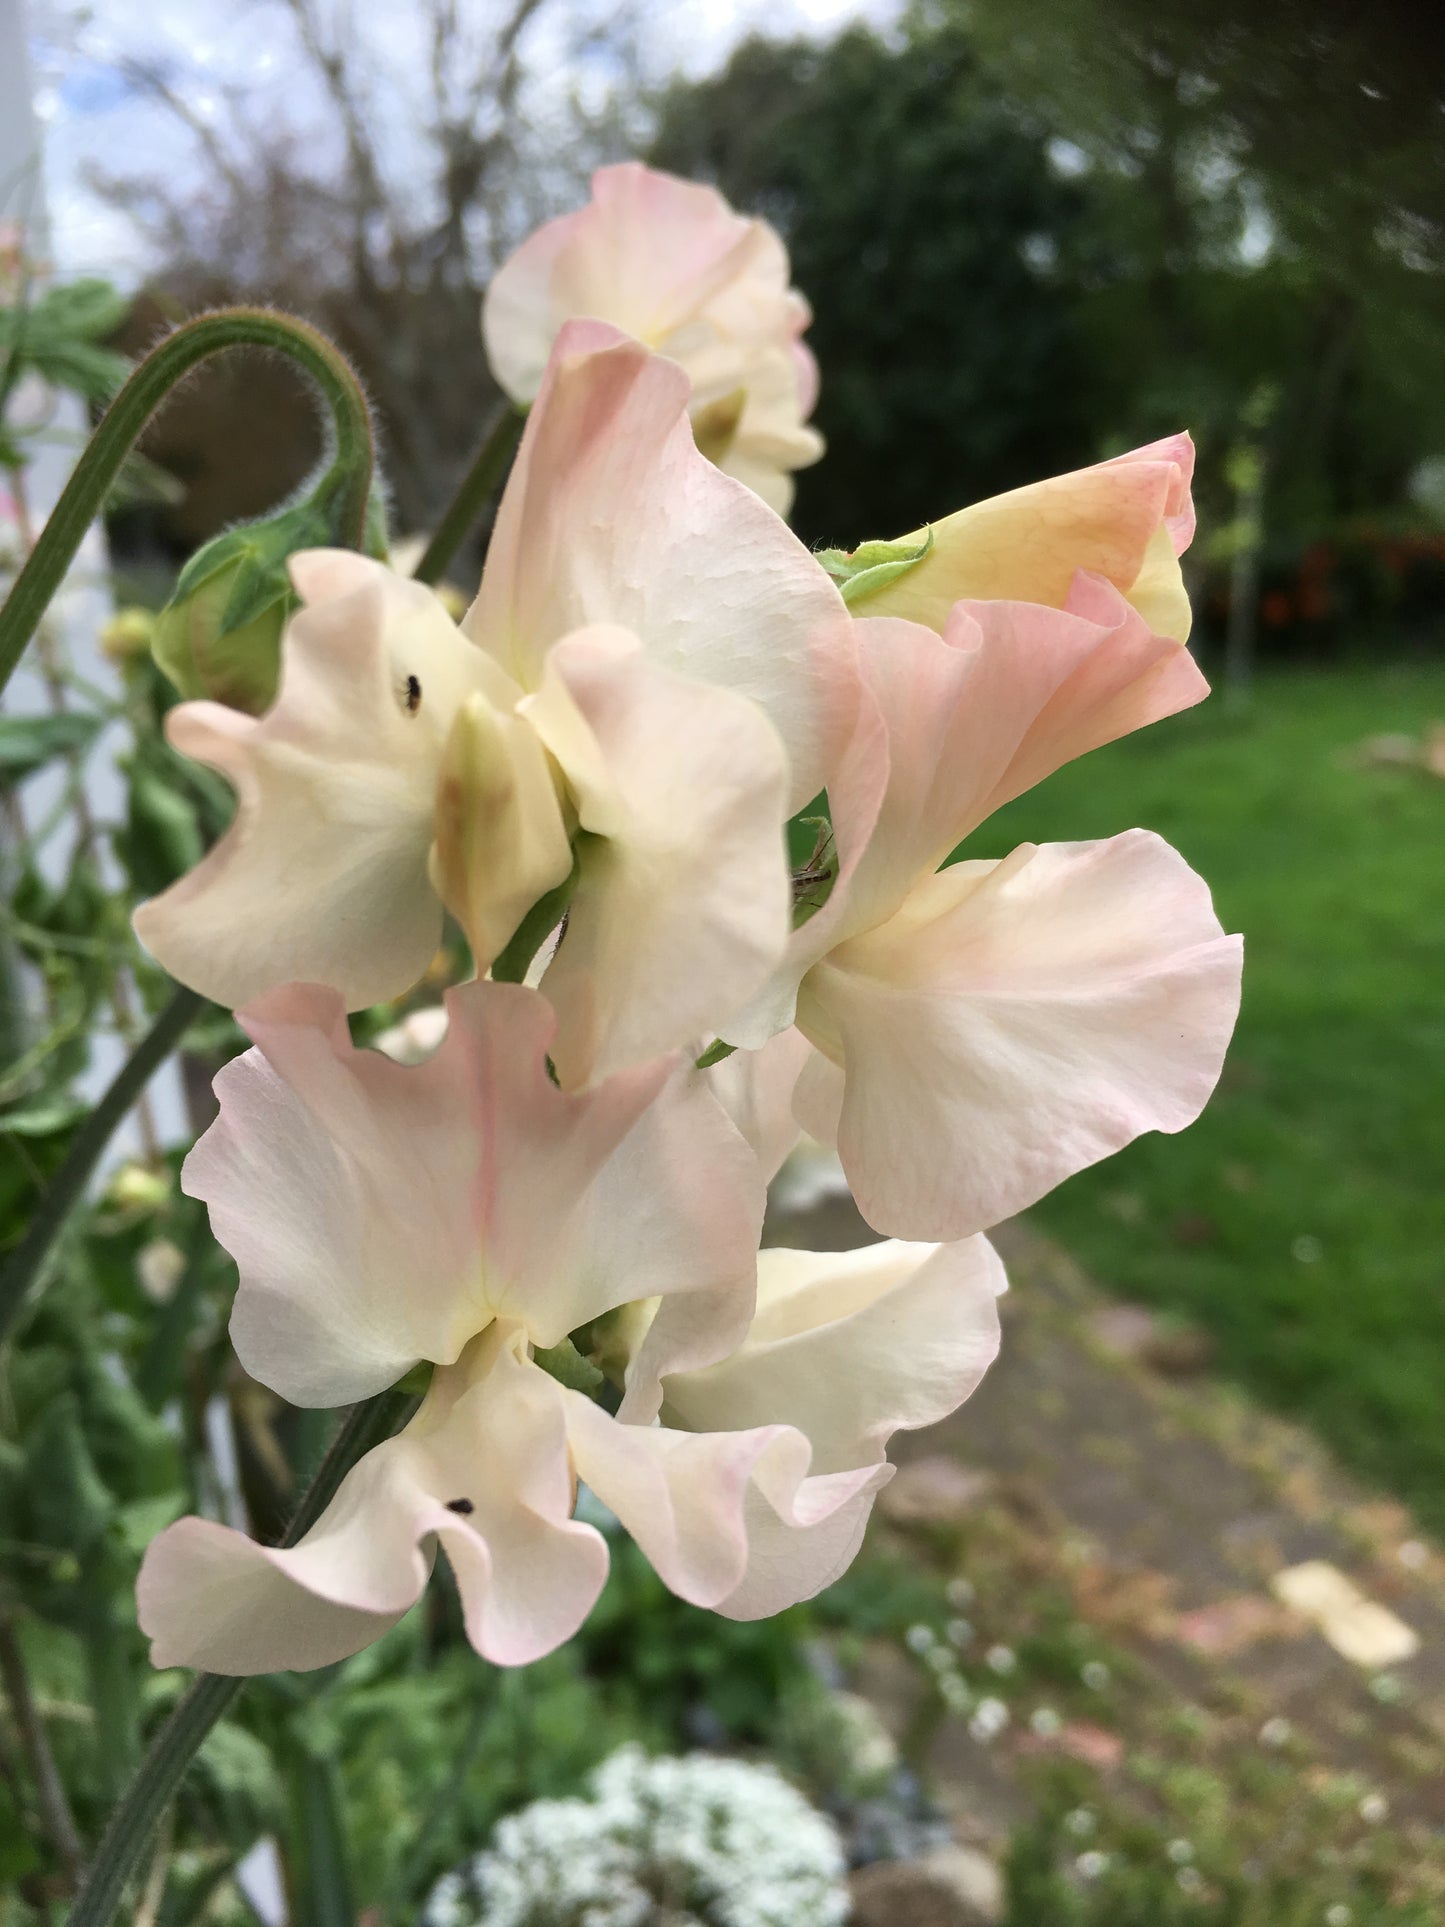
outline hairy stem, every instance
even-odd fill
[[[335,420],[336,460],[346,473],[345,521],[355,528],[355,546],[362,546],[374,454],[369,409],[359,383],[347,360],[323,334],[299,319],[262,308],[233,308],[199,316],[168,335],[138,366],[116,396],[92,436],[0,612],[0,691],[4,688],[76,554],[87,530],[101,509],[129,452],[168,393],[199,362],[234,346],[255,346],[283,352],[299,363],[320,387]]]
[[[246,1685],[245,1678],[200,1674],[155,1735],[127,1791],[111,1817],[68,1922],[68,1927],[109,1927],[150,1838],[207,1735]],[[415,1402],[411,1393],[397,1387],[350,1409],[300,1503],[281,1544],[292,1547],[314,1524],[353,1465],[375,1445],[398,1429]]]

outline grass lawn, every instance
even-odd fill
[[[1019,841],[1103,837],[1137,824],[1164,833],[1209,880],[1225,927],[1246,933],[1244,1008],[1223,1081],[1203,1119],[1180,1137],[1150,1136],[1058,1190],[1036,1214],[1100,1280],[1124,1295],[1188,1315],[1214,1333],[1220,1367],[1266,1401],[1310,1422],[1354,1469],[1403,1496],[1436,1531],[1445,1531],[1445,783],[1416,768],[1368,766],[1356,752],[1363,738],[1445,720],[1445,665],[1415,664],[1278,673],[1263,679],[1246,714],[1227,714],[1220,699],[1076,763],[996,816],[967,847],[969,855],[1001,854]]]

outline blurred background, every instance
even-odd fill
[[[274,1917],[279,1878],[297,1922],[412,1921],[436,1878],[484,1845],[497,1818],[540,1795],[573,1795],[615,1746],[720,1747],[780,1764],[843,1829],[858,1920],[1023,1927],[1332,1927],[1445,1919],[1445,914],[1445,14],[1394,0],[936,0],[927,6],[572,0],[149,0],[0,0],[27,36],[44,180],[19,146],[0,171],[0,221],[33,236],[55,287],[101,276],[118,294],[84,337],[98,355],[135,356],[165,324],[211,304],[266,300],[313,318],[353,356],[376,403],[396,534],[432,526],[497,404],[480,350],[479,304],[491,272],[540,220],[581,202],[592,166],[632,154],[716,185],[781,231],[814,314],[826,459],[801,475],[794,525],[809,543],[851,546],[1187,426],[1198,444],[1199,537],[1185,559],[1211,703],[1069,768],[989,822],[973,854],[1148,825],[1211,880],[1225,926],[1247,933],[1245,1007],[1225,1080],[1201,1123],[1077,1177],[1006,1234],[1013,1281],[1001,1367],[950,1425],[911,1441],[860,1566],[812,1607],[745,1629],[679,1607],[620,1544],[606,1601],[575,1646],[517,1678],[490,1677],[460,1646],[446,1600],[328,1680],[260,1686],[220,1730],[174,1824],[151,1921]],[[18,1482],[0,1575],[0,1631],[30,1670],[82,1837],[93,1837],[121,1767],[175,1684],[149,1679],[127,1608],[128,1575],[175,1482],[173,1409],[229,1413],[253,1512],[280,1504],[304,1441],[225,1373],[226,1265],[197,1259],[199,1228],[160,1163],[154,1193],[107,1197],[59,1319],[101,1304],[114,1342],[146,1354],[135,1406],[85,1467],[94,1531]],[[284,366],[237,354],[196,374],[158,422],[107,528],[117,601],[157,606],[198,543],[293,489],[320,453],[312,404]],[[21,881],[18,914],[51,993],[97,926],[126,942],[123,899],[172,874],[216,804],[152,744],[123,768],[106,862]],[[11,1669],[0,1773],[0,1923],[48,1920],[56,1848],[26,1768]],[[0,1199],[18,1223],[50,1162],[45,1052],[2,1092],[19,1107]],[[786,1173],[773,1236],[808,1245],[866,1237],[822,1159]],[[85,1425],[63,1431],[56,1372],[8,1361],[6,1451],[25,1452],[15,1412],[48,1412],[47,1452],[95,1452],[97,1383],[69,1387]],[[188,1296],[168,1293],[165,1355],[114,1322],[148,1313],[130,1281],[158,1243],[181,1252]],[[94,410],[111,377],[83,357],[53,377]],[[39,764],[11,748],[3,780],[11,831]],[[83,1573],[103,1573],[105,1640],[75,1601]],[[700,1910],[711,1927],[773,1920]],[[481,546],[453,574],[469,594]]]

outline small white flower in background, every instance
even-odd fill
[[[987,1697],[980,1701],[969,1725],[970,1735],[980,1744],[989,1745],[1008,1725],[1010,1717],[1009,1709],[1003,1701],[993,1697]]]
[[[936,1636],[929,1627],[921,1623],[916,1623],[908,1628],[905,1634],[905,1643],[914,1654],[921,1656],[929,1652],[937,1643]]]
[[[1366,1794],[1361,1800],[1358,1809],[1361,1819],[1370,1825],[1379,1825],[1387,1819],[1389,1810],[1388,1802],[1384,1795],[1377,1792]]]
[[[1292,1736],[1293,1729],[1290,1721],[1282,1716],[1274,1716],[1264,1722],[1260,1730],[1259,1737],[1260,1743],[1268,1747],[1277,1748],[1284,1746]]]
[[[1183,1838],[1177,1838],[1169,1843],[1167,1850],[1168,1857],[1177,1865],[1184,1865],[1193,1861],[1195,1852],[1192,1842]]]
[[[1087,1838],[1092,1836],[1097,1826],[1097,1818],[1093,1810],[1085,1805],[1072,1810],[1065,1818],[1064,1825],[1066,1830],[1076,1838]]]
[[[946,1590],[946,1595],[949,1605],[960,1611],[967,1609],[973,1602],[976,1596],[974,1586],[965,1578],[957,1577],[949,1581]]]
[[[1054,1738],[1062,1730],[1063,1722],[1060,1715],[1053,1709],[1048,1707],[1040,1707],[1030,1716],[1030,1727],[1035,1734],[1042,1738]]]
[[[1180,1890],[1188,1894],[1197,1894],[1204,1888],[1204,1877],[1197,1868],[1191,1865],[1180,1866],[1176,1874],[1176,1882]]]
[[[1110,1684],[1111,1674],[1109,1667],[1101,1661],[1093,1660],[1085,1663],[1081,1670],[1081,1679],[1084,1685],[1094,1691],[1102,1691]]]
[[[705,1755],[650,1760],[631,1746],[617,1753],[592,1776],[590,1799],[540,1801],[499,1823],[489,1850],[439,1884],[423,1917],[423,1927],[663,1927],[816,1927],[842,1927],[849,1910],[843,1850],[835,1827],[771,1768]]]
[[[1107,1869],[1110,1863],[1110,1855],[1098,1850],[1089,1850],[1079,1855],[1075,1862],[1076,1869],[1084,1880],[1091,1881],[1100,1877]]]
[[[946,1629],[946,1636],[950,1644],[958,1650],[964,1649],[972,1642],[974,1635],[974,1627],[970,1621],[962,1617],[956,1617],[948,1622]]]
[[[1017,1663],[1016,1656],[1012,1650],[1005,1645],[999,1644],[990,1648],[986,1656],[986,1662],[990,1669],[1000,1676],[1007,1676],[1015,1670]]]
[[[1327,1909],[1324,1918],[1327,1927],[1350,1927],[1354,1917],[1351,1908],[1344,1903],[1335,1903]]]

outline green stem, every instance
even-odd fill
[[[0,1345],[10,1334],[70,1212],[79,1201],[113,1133],[162,1062],[169,1056],[205,1003],[197,993],[182,987],[174,993],[72,1140],[25,1233],[0,1272]]]
[[[471,527],[500,489],[525,425],[525,415],[506,403],[494,419],[480,449],[464,477],[413,573],[415,579],[431,585],[440,580]]]
[[[188,1766],[208,1734],[246,1684],[245,1678],[200,1674],[155,1735],[124,1797],[112,1814],[83,1887],[68,1920],[67,1927],[109,1927],[151,1835],[178,1788]],[[346,1473],[368,1450],[395,1431],[414,1402],[409,1392],[395,1388],[349,1410],[280,1544],[291,1547],[310,1529],[332,1498]]]
[[[88,528],[99,513],[129,452],[168,393],[200,361],[235,346],[255,346],[285,353],[299,363],[319,386],[334,416],[337,464],[346,471],[344,519],[356,532],[356,547],[362,547],[374,452],[369,410],[358,380],[345,358],[325,336],[302,320],[266,309],[234,308],[199,316],[171,333],[137,367],[112,402],[92,436],[0,612],[0,687],[2,691],[70,566]]]

